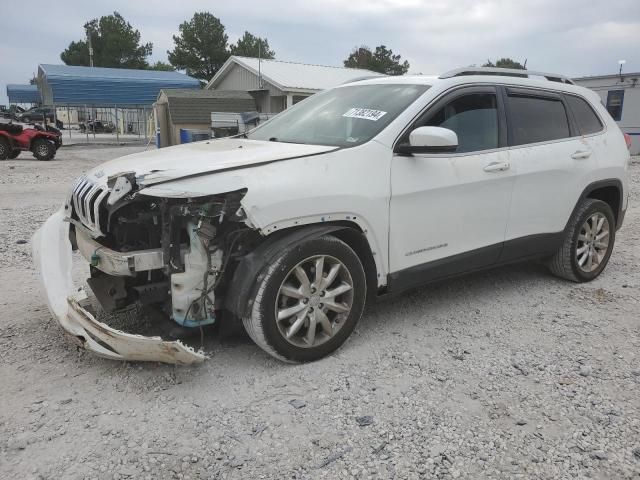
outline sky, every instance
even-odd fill
[[[59,55],[71,41],[83,38],[85,21],[118,11],[140,32],[142,42],[153,42],[152,62],[167,59],[166,51],[173,48],[172,36],[178,32],[178,25],[198,11],[209,11],[219,18],[227,30],[230,42],[234,42],[245,30],[267,39],[278,60],[339,66],[354,47],[385,45],[411,63],[409,73],[438,74],[459,66],[480,65],[490,59],[509,57],[526,64],[529,69],[561,73],[572,77],[618,72],[618,60],[626,60],[624,71],[640,72],[640,0],[293,0],[260,0],[224,1],[186,0],[174,1],[110,0],[106,2],[63,0],[58,2],[31,0],[27,2],[11,2],[11,8],[2,8],[2,35],[0,39],[0,104],[7,104],[6,83],[28,83],[40,63],[62,63]],[[42,12],[34,22],[33,12]],[[11,0],[0,0],[1,5]]]

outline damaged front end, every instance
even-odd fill
[[[189,198],[160,198],[144,194],[144,186],[137,186],[134,173],[116,175],[104,183],[93,177],[83,176],[74,185],[70,198],[62,208],[47,220],[33,238],[34,258],[40,272],[46,298],[52,312],[64,329],[76,339],[81,346],[102,356],[115,359],[159,361],[168,363],[189,364],[202,362],[206,356],[177,341],[166,341],[159,337],[148,337],[123,332],[98,321],[85,306],[86,292],[74,285],[71,276],[72,250],[77,250],[90,265],[90,277],[86,281],[105,312],[120,312],[133,306],[151,308],[183,327],[198,327],[213,324],[222,305],[220,293],[224,288],[224,274],[230,259],[245,249],[255,231],[245,225],[240,203],[247,190]]]

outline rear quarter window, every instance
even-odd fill
[[[582,135],[587,135],[599,132],[603,130],[603,125],[593,109],[585,99],[571,95],[566,95],[565,97],[570,109],[571,109],[579,130]]]
[[[567,113],[561,100],[553,98],[519,95],[509,95],[510,133],[510,145],[514,146],[518,145],[556,140],[570,137],[570,131]]]

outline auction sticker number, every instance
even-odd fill
[[[352,108],[342,115],[343,117],[356,118],[369,120],[376,121],[383,117],[387,112],[378,110],[363,108]]]

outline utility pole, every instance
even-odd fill
[[[88,27],[86,31],[89,52],[90,68],[94,66],[93,55],[93,51],[91,37],[91,31]]]
[[[258,55],[259,65],[259,88],[261,89],[263,88],[261,72],[261,42],[262,41],[258,40],[258,49],[259,57]]]

